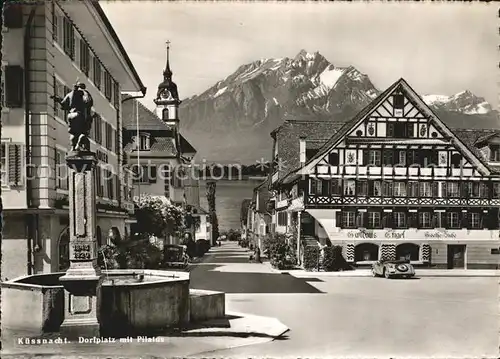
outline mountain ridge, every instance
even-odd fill
[[[238,160],[247,163],[255,163],[263,158],[269,159],[272,146],[270,132],[282,124],[284,118],[312,118],[318,120],[344,122],[348,120],[375,98],[381,92],[371,81],[369,77],[352,66],[339,67],[334,65],[318,52],[312,53],[302,50],[293,58],[261,59],[239,66],[237,70],[202,93],[185,99],[180,107],[181,121],[181,129],[197,149],[200,157],[212,161]],[[440,113],[446,123],[452,127],[487,127],[498,128],[497,112],[483,99],[466,90],[451,96],[437,95],[427,95],[421,96],[429,106]]]

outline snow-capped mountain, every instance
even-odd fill
[[[492,111],[491,105],[483,98],[475,95],[467,90],[451,96],[435,95],[426,95],[422,96],[424,101],[429,105],[439,109],[459,112],[470,115],[479,114],[486,114]]]
[[[181,127],[197,149],[200,156],[209,160],[226,161],[241,161],[250,164],[262,158],[269,158],[271,154],[272,140],[269,133],[281,124],[285,118],[328,120],[344,122],[348,120],[369,103],[380,93],[367,76],[352,66],[340,67],[334,65],[318,52],[312,53],[302,50],[293,58],[261,59],[239,67],[235,72],[203,93],[184,100],[181,106]],[[423,99],[437,110],[445,114],[446,121],[451,121],[458,116],[460,124],[469,122],[467,114],[476,113],[486,117],[488,112],[479,112],[491,108],[484,100],[466,92],[449,97],[430,96]]]

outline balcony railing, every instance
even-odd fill
[[[398,205],[421,206],[500,206],[500,198],[487,199],[473,198],[452,198],[400,197],[367,197],[345,196],[320,196],[308,195],[306,202],[306,206],[310,208],[319,207],[324,207],[332,205],[351,205],[355,206],[360,205]]]

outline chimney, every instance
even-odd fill
[[[301,166],[303,166],[305,164],[306,160],[306,143],[305,139],[307,139],[303,136],[302,136],[300,137],[299,138],[299,157]]]

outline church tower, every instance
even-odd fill
[[[165,70],[163,72],[163,82],[159,83],[156,99],[153,101],[156,105],[156,110],[157,116],[161,119],[168,125],[174,127],[178,130],[178,126],[179,122],[178,113],[179,106],[181,102],[178,95],[177,86],[172,80],[172,76],[173,74],[170,68],[169,59],[170,41],[167,41],[167,57]]]

